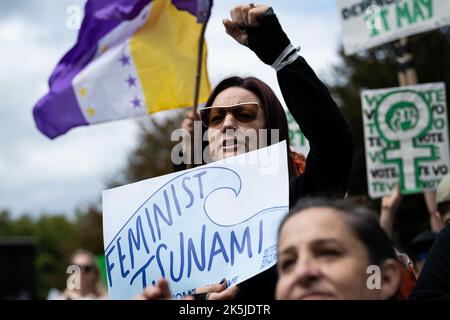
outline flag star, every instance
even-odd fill
[[[136,108],[137,108],[141,107],[141,100],[137,97],[135,97],[132,101],[133,107]]]
[[[130,57],[125,55],[124,53],[121,58],[119,60],[122,64],[122,66],[130,65]]]
[[[86,110],[87,115],[90,117],[91,117],[95,116],[96,112],[96,110],[94,108],[88,107]]]
[[[101,53],[104,53],[109,49],[108,46],[104,45],[106,46],[101,47],[100,50]]]
[[[129,85],[130,88],[134,86],[136,86],[136,80],[138,80],[130,75],[126,81]]]
[[[80,97],[84,97],[83,98],[87,96],[88,92],[88,91],[85,87],[81,87],[79,90],[79,93]]]

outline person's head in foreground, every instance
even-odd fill
[[[318,300],[327,299],[336,299],[340,300],[355,299],[361,300],[376,299],[380,300],[397,299],[401,283],[401,267],[389,238],[381,228],[375,215],[368,209],[359,205],[348,203],[342,200],[317,199],[302,199],[297,206],[291,210],[280,226],[278,242],[278,269],[279,277],[276,290],[276,298],[297,300],[310,299]]]

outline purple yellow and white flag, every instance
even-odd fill
[[[191,106],[193,101],[199,38],[205,15],[205,3],[209,4],[209,11],[211,1],[199,0],[88,0],[85,9],[85,16],[79,32],[77,43],[58,63],[49,80],[49,92],[34,106],[33,113],[36,125],[41,132],[51,139],[65,133],[74,127],[152,114],[161,111]],[[200,103],[205,102],[210,92],[210,86],[206,69],[206,50],[204,50],[200,91]]]

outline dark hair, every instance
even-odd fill
[[[446,201],[437,204],[437,209],[438,213],[442,216],[447,215],[445,214],[450,213],[450,201]]]
[[[91,252],[87,250],[83,249],[79,249],[70,255],[70,263],[73,264],[76,257],[84,255],[85,256],[89,257],[89,258],[97,271],[99,271],[99,267],[98,262],[94,254]]]
[[[264,112],[266,125],[264,129],[267,129],[268,133],[268,143],[271,144],[271,129],[278,129],[280,141],[286,140],[288,156],[288,163],[289,175],[293,176],[295,172],[295,169],[290,148],[288,123],[285,112],[279,100],[271,88],[264,82],[254,77],[249,77],[243,78],[236,76],[223,79],[213,90],[204,107],[210,107],[218,95],[225,90],[232,87],[237,87],[245,89],[251,92],[257,96],[261,102],[261,106]],[[207,147],[208,142],[203,142],[203,150]],[[206,132],[206,127],[202,129]],[[203,137],[204,132],[202,132]]]
[[[370,263],[374,265],[381,265],[387,259],[391,258],[396,259],[396,254],[392,243],[390,239],[381,227],[378,221],[376,214],[368,208],[364,206],[339,199],[317,198],[304,198],[299,201],[295,207],[291,209],[281,222],[278,232],[278,238],[279,238],[281,230],[285,223],[293,216],[299,214],[306,209],[315,208],[329,208],[334,209],[344,216],[346,222],[355,235],[364,245],[368,252]]]

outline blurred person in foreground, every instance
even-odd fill
[[[100,271],[96,258],[92,253],[86,250],[77,250],[72,256],[70,260],[70,266],[74,267],[75,272],[71,274],[67,282],[67,287],[59,298],[61,300],[88,300],[107,299],[106,292],[101,282]]]
[[[365,207],[342,200],[336,200],[321,198],[304,198],[293,208],[280,225],[278,241],[278,281],[276,287],[276,300],[402,300],[407,298],[404,288],[403,263],[399,258],[388,236],[380,226],[376,214]],[[155,286],[146,288],[136,299],[171,299],[171,294],[167,280],[161,279]],[[226,289],[226,280],[210,288],[209,292],[226,292],[236,287]],[[191,295],[186,299],[194,299]]]
[[[279,276],[276,292],[276,298],[283,300],[393,300],[405,298],[402,294],[402,264],[398,259],[390,239],[380,226],[375,213],[363,206],[354,204],[341,200],[335,200],[316,198],[300,201],[297,206],[290,211],[280,226],[278,242],[278,272]]]
[[[450,300],[450,175],[447,175],[440,183],[437,188],[436,197],[438,212],[441,217],[445,227],[439,232],[426,260],[416,286],[411,295],[411,299],[416,300]]]

